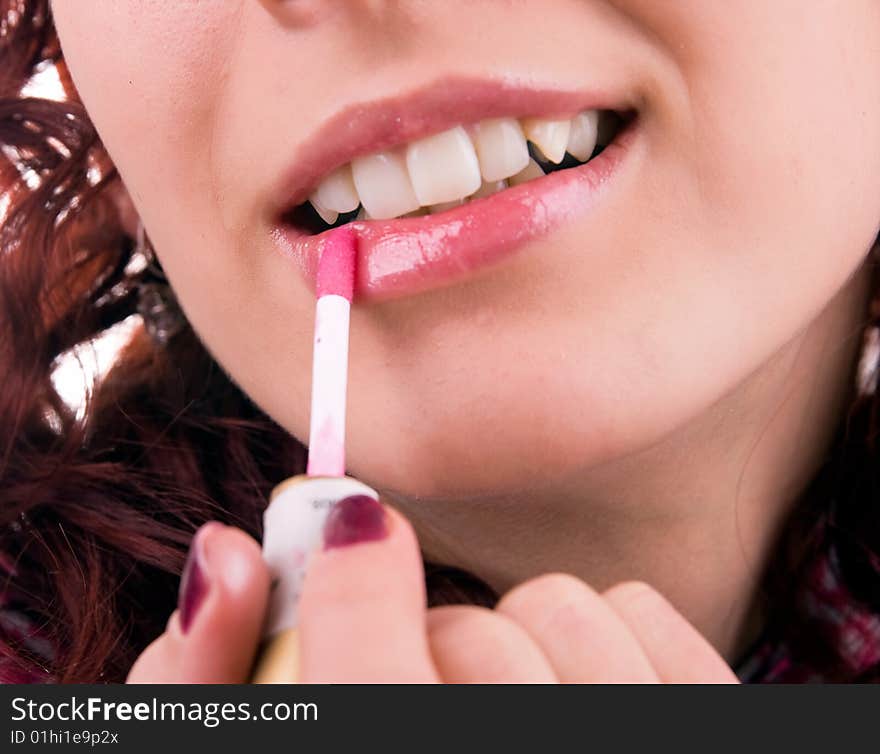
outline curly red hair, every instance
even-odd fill
[[[0,384],[0,617],[0,680],[80,682],[122,681],[137,654],[162,631],[175,602],[179,576],[192,533],[205,521],[216,518],[258,536],[267,495],[276,481],[303,470],[304,448],[255,406],[214,361],[189,327],[158,349],[139,327],[106,376],[97,384],[80,417],[57,394],[51,374],[59,356],[136,313],[138,276],[129,265],[133,248],[109,191],[120,181],[68,77],[46,0],[0,0],[0,189]],[[800,645],[830,680],[852,680],[795,589],[812,554],[822,546],[812,527],[834,499],[839,512],[831,529],[854,597],[880,613],[880,578],[871,563],[880,549],[880,490],[874,446],[876,403],[872,398],[856,404],[841,429],[833,456],[793,514],[764,585],[775,627],[788,643]],[[427,566],[431,604],[461,601],[492,605],[496,596],[476,579],[457,570]],[[54,65],[69,96],[59,101],[24,96],[21,88],[45,65]]]

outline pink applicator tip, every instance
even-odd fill
[[[345,472],[345,430],[350,311],[353,295],[358,238],[351,228],[344,226],[327,234],[322,244],[316,279],[317,302],[316,306],[312,380],[312,395],[307,475],[312,476],[343,476]]]
[[[353,295],[358,241],[356,235],[350,226],[343,226],[328,234],[323,244],[317,269],[316,286],[316,294],[318,298],[328,295],[336,295],[344,297],[349,301],[353,300]]]

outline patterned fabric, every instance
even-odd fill
[[[41,674],[20,666],[12,661],[12,653],[6,649],[6,642],[25,647],[37,663],[49,660],[53,655],[53,647],[41,636],[41,632],[27,616],[25,610],[26,598],[14,589],[16,570],[14,563],[0,552],[0,622],[0,683],[45,683],[48,679],[47,674]]]
[[[826,535],[826,544],[808,571],[808,576],[801,589],[800,599],[815,622],[814,626],[823,636],[834,636],[832,649],[850,677],[857,678],[880,664],[880,615],[867,609],[852,596],[843,580],[836,549]],[[827,680],[791,647],[768,631],[756,641],[733,668],[742,683],[820,683]],[[10,586],[14,581],[15,566],[0,556],[0,572],[7,588],[0,592],[0,634],[5,640],[23,644],[37,663],[52,658],[52,647],[41,637],[39,629],[25,616],[23,595],[16,595]],[[429,596],[440,594],[446,597],[430,600],[435,604],[466,601],[492,606],[492,593],[475,592],[472,583],[461,583],[458,570],[426,564]],[[12,664],[0,638],[0,683],[46,683],[48,676]],[[880,584],[880,559],[872,555],[871,560]],[[829,528],[826,520],[817,525],[824,531]],[[450,593],[449,584],[456,584],[456,590]]]
[[[836,657],[846,677],[859,678],[871,671],[877,672],[880,661],[880,615],[855,599],[844,582],[836,546],[826,534],[824,538],[825,545],[808,570],[808,578],[801,586],[800,603],[813,621],[811,628],[819,635],[832,637],[831,654]],[[742,683],[821,683],[829,680],[802,658],[786,641],[775,638],[771,632],[764,632],[734,669]],[[880,559],[874,554],[869,554],[870,561],[880,584]],[[830,514],[827,520],[820,522],[818,526],[825,534],[829,528]]]

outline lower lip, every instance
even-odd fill
[[[630,122],[600,154],[584,165],[554,173],[438,214],[406,219],[358,221],[349,224],[359,240],[355,292],[356,300],[379,300],[409,296],[471,277],[484,269],[505,261],[529,243],[589,213],[608,190],[612,179],[619,170],[636,137],[638,119]],[[331,230],[314,236],[285,225],[277,226],[273,235],[283,254],[297,265],[313,289],[322,246]]]

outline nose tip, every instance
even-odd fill
[[[258,3],[280,23],[286,27],[307,27],[312,25],[320,19],[322,11],[326,12],[328,3],[317,0],[258,0]]]
[[[317,20],[315,4],[312,0],[257,0],[275,19],[285,26],[309,26]]]
[[[338,0],[258,0],[259,4],[265,8],[277,21],[285,26],[298,27],[304,27],[311,26],[329,15],[333,11],[343,11],[364,17],[380,17],[395,6],[399,4],[399,0],[346,0],[342,3]]]

